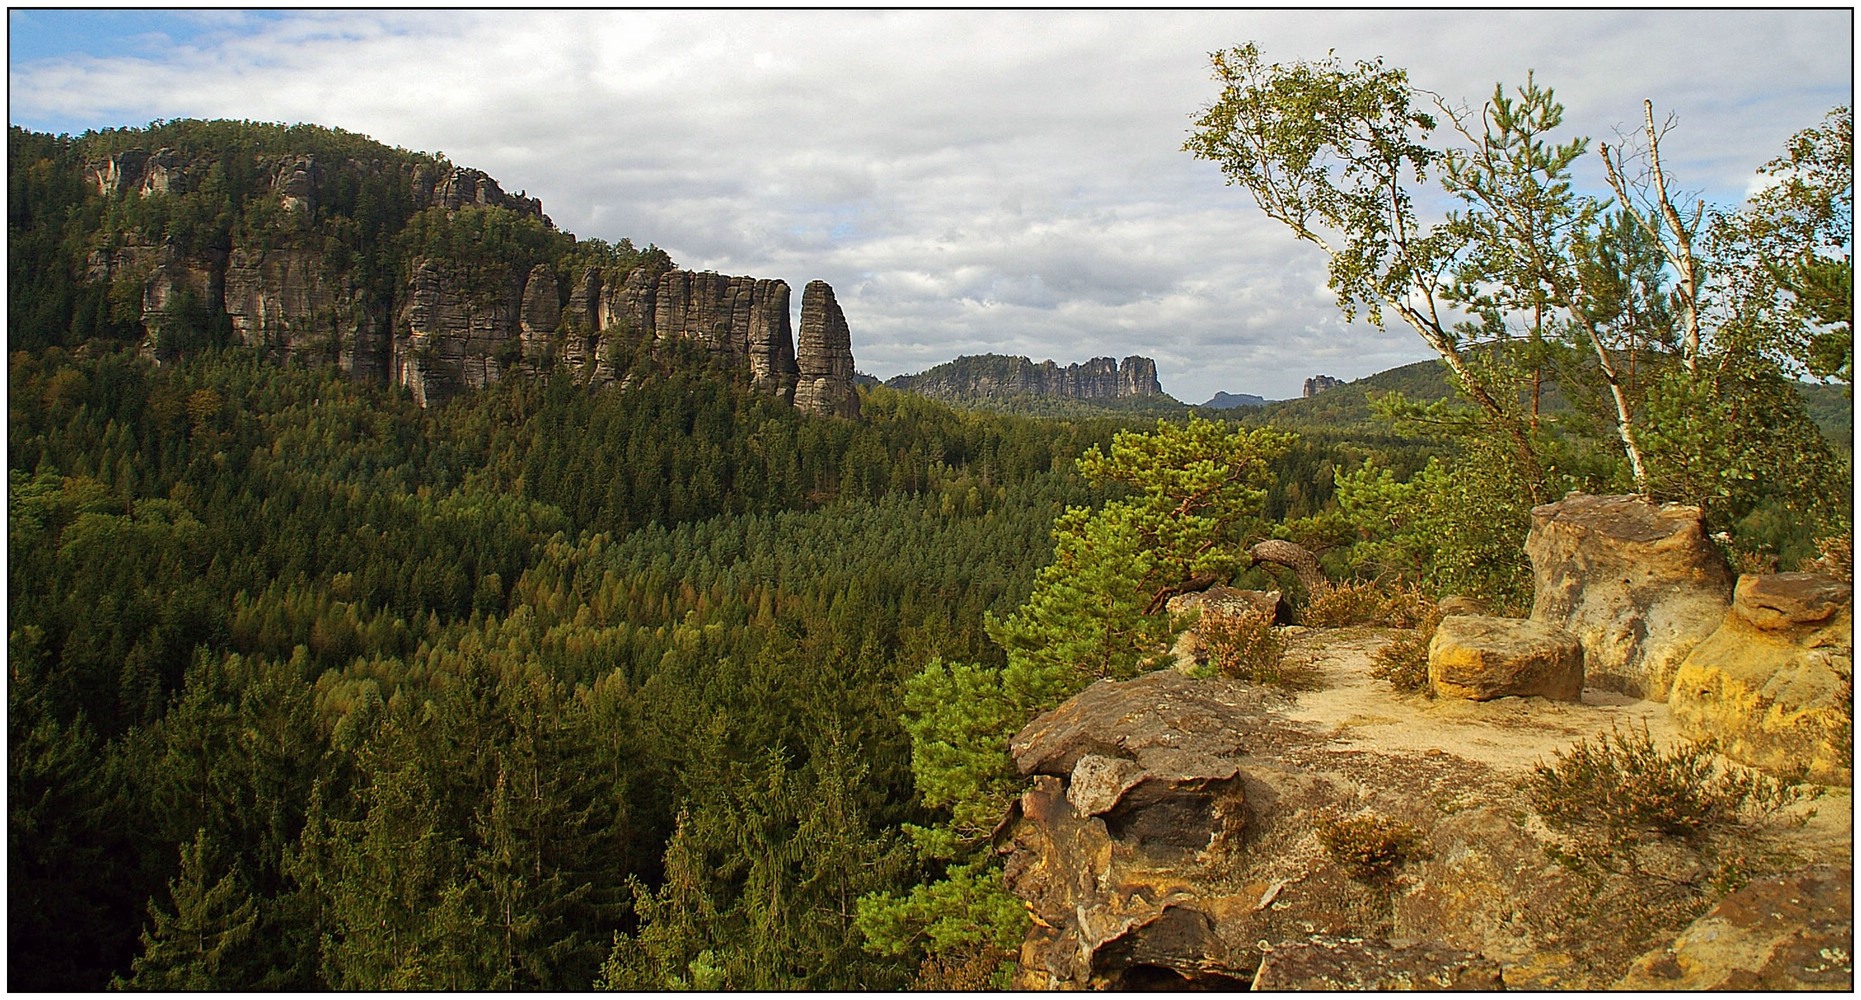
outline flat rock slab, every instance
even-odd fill
[[[1822,866],[1799,873],[1757,880],[1728,896],[1679,935],[1672,945],[1650,952],[1637,961],[1618,987],[1632,990],[1851,991],[1853,987],[1853,870]]]
[[[1584,676],[1584,650],[1576,636],[1561,628],[1536,621],[1476,615],[1454,615],[1443,618],[1429,646],[1429,677],[1437,696],[1482,701],[1511,696],[1535,696],[1562,701],[1580,701]]]
[[[1314,937],[1306,941],[1275,946],[1265,955],[1252,988],[1257,991],[1460,991],[1504,989],[1500,965],[1478,954],[1426,944],[1397,947],[1378,940]]]
[[[1051,712],[1036,717],[1010,741],[1009,749],[1020,772],[1070,778],[1081,759],[1089,754],[1138,761],[1143,751],[1155,749],[1183,750],[1207,757],[1230,757],[1242,752],[1245,736],[1228,722],[1236,718],[1262,715],[1269,704],[1285,700],[1262,689],[1231,682],[1194,679],[1172,670],[1159,670],[1125,681],[1101,680]]]

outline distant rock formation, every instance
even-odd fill
[[[349,261],[330,259],[317,229],[320,197],[329,198],[339,176],[402,185],[412,210],[498,208],[554,227],[537,199],[505,192],[487,173],[430,159],[365,160],[302,154],[260,155],[252,166],[271,186],[251,197],[272,199],[288,218],[255,236],[236,231],[193,249],[131,231],[113,234],[86,262],[87,281],[129,281],[141,284],[145,353],[159,362],[175,356],[174,324],[196,329],[223,312],[236,341],[279,357],[335,362],[355,380],[404,384],[421,405],[433,405],[517,370],[538,373],[563,364],[592,386],[618,381],[642,348],[658,356],[674,341],[695,346],[745,374],[753,390],[789,401],[809,412],[857,417],[859,408],[848,324],[827,283],[811,281],[804,295],[799,350],[791,326],[789,285],[780,280],[671,269],[663,255],[623,273],[589,267],[576,274],[558,274],[553,262],[508,272],[431,253],[408,260],[405,284],[391,292],[366,287]],[[136,198],[192,192],[213,167],[212,159],[166,149],[122,151],[84,164],[83,181],[102,198]]]
[[[816,279],[804,287],[799,336],[796,351],[799,380],[794,391],[794,402],[797,407],[810,412],[851,418],[859,415],[859,400],[853,383],[854,365],[847,323],[829,285]]]
[[[1231,394],[1221,390],[1201,406],[1212,409],[1232,409],[1244,406],[1248,407],[1261,406],[1267,402],[1263,397],[1251,394]]]
[[[1327,390],[1346,384],[1344,380],[1335,378],[1328,375],[1319,374],[1305,380],[1303,384],[1302,398],[1311,398]]]
[[[900,375],[885,382],[890,387],[948,401],[999,400],[1031,397],[1091,401],[1107,401],[1132,398],[1163,397],[1154,360],[1139,356],[1126,357],[1121,363],[1107,357],[1061,367],[1051,360],[1036,363],[1025,357],[988,354],[962,357],[915,375]]]

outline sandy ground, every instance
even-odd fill
[[[1396,633],[1389,629],[1354,628],[1334,630],[1288,630],[1287,665],[1310,670],[1310,678],[1282,714],[1329,736],[1339,749],[1421,754],[1446,753],[1521,778],[1579,740],[1643,727],[1658,746],[1668,747],[1683,739],[1664,704],[1587,688],[1579,705],[1536,698],[1504,698],[1484,703],[1398,694],[1387,682],[1371,678],[1371,656]],[[1830,789],[1814,806],[1815,815],[1798,835],[1827,849],[1852,844],[1854,806],[1852,789]]]

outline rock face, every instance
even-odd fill
[[[1111,358],[1095,358],[1087,362],[1060,367],[1050,360],[1036,363],[1025,357],[985,355],[962,357],[919,374],[894,377],[885,383],[890,387],[948,401],[1005,400],[1031,397],[1103,402],[1124,399],[1164,396],[1153,359],[1137,356],[1127,357],[1121,363]]]
[[[1159,858],[1193,866],[1219,863],[1245,823],[1246,792],[1238,764],[1239,740],[1217,722],[1251,700],[1251,693],[1226,685],[1201,685],[1169,670],[1123,682],[1101,681],[1059,708],[1034,720],[1010,742],[1021,773],[1038,776],[1003,825],[1010,852],[1005,871],[1008,886],[1028,902],[1037,924],[1022,951],[1021,988],[1047,988],[1060,985],[1125,987],[1156,976],[1205,985],[1232,985],[1249,981],[1256,961],[1250,942],[1236,946],[1215,933],[1215,916],[1198,893],[1160,889],[1146,877]]]
[[[1728,757],[1782,776],[1806,769],[1811,780],[1838,785],[1852,784],[1853,600],[1851,584],[1814,574],[1745,575],[1739,579],[1731,609],[1718,629],[1692,650],[1676,674],[1669,701],[1674,717],[1690,736],[1715,739]]]
[[[1527,788],[1533,760],[1509,748],[1515,738],[1547,754],[1601,732],[1599,717],[1664,709],[1624,698],[1597,705],[1517,701],[1488,704],[1366,695],[1377,688],[1355,685],[1379,639],[1306,629],[1288,640],[1295,659],[1328,650],[1333,643],[1362,642],[1364,655],[1321,667],[1324,680],[1349,689],[1288,695],[1224,678],[1196,679],[1172,670],[1095,684],[1026,727],[1008,743],[1017,767],[1031,782],[993,834],[1008,889],[1026,903],[1032,925],[1021,947],[1016,988],[1491,989],[1498,973],[1509,989],[1691,988],[1785,983],[1778,973],[1791,960],[1797,981],[1839,989],[1852,950],[1846,870],[1821,883],[1727,905],[1684,934],[1653,983],[1622,983],[1637,958],[1687,929],[1666,875],[1701,881],[1728,849],[1805,860],[1789,864],[1847,864],[1852,854],[1852,828],[1841,811],[1763,830],[1729,833],[1710,851],[1679,839],[1648,848],[1641,874],[1572,869],[1556,860],[1550,848],[1569,844],[1533,817]],[[1682,971],[1711,960],[1720,968],[1710,977],[1681,980]],[[1368,856],[1390,864],[1374,871],[1356,862]]]
[[[264,349],[276,358],[332,359],[355,379],[405,385],[422,405],[436,404],[518,368],[534,373],[565,363],[583,380],[596,386],[618,380],[644,347],[662,356],[673,342],[696,346],[745,376],[755,391],[787,400],[810,412],[858,417],[849,326],[828,285],[813,281],[804,295],[800,350],[791,329],[789,287],[784,281],[642,266],[620,275],[593,268],[563,276],[546,263],[514,275],[489,277],[441,256],[413,260],[405,286],[391,291],[364,289],[347,263],[330,260],[316,231],[321,204],[343,175],[402,171],[391,179],[407,185],[404,206],[453,212],[493,207],[532,217],[553,228],[537,199],[506,192],[484,172],[428,161],[396,167],[300,154],[259,158],[257,176],[270,178],[270,196],[291,220],[252,240],[237,235],[229,248],[190,251],[127,233],[91,255],[86,276],[93,281],[132,281],[142,286],[145,353],[164,361],[180,349],[170,331],[179,319],[192,329],[224,313],[238,342]],[[213,165],[164,149],[126,151],[86,164],[84,181],[103,197],[151,197],[190,191]]]
[[[346,278],[328,273],[322,253],[308,247],[287,245],[273,248],[234,248],[225,269],[223,304],[237,338],[247,345],[264,347],[279,357],[335,361],[357,381],[386,381],[389,368],[387,322],[382,309]]]
[[[1734,990],[1741,991],[1851,991],[1853,987],[1853,871],[1845,868],[1821,867],[1794,874],[1757,880],[1726,897],[1679,935],[1672,945],[1651,951],[1634,965],[1617,988],[1629,990],[1668,991]]]
[[[444,263],[432,260],[417,260],[395,321],[394,381],[409,388],[419,406],[439,404],[468,389],[479,388],[498,380],[504,363],[516,360],[505,345],[518,345],[516,327],[523,297],[522,285],[468,291]]]
[[[1469,991],[1504,990],[1500,965],[1478,954],[1428,945],[1392,946],[1384,942],[1345,938],[1318,937],[1277,947],[1266,953],[1252,988],[1257,991]]]
[[[1728,608],[1734,579],[1723,557],[1706,536],[1698,507],[1651,504],[1632,496],[1572,495],[1559,502],[1535,507],[1525,549],[1534,569],[1532,620],[1564,628],[1577,636],[1584,649],[1587,684],[1654,700],[1665,700],[1676,671],[1692,648],[1718,628]]]
[[[1302,387],[1302,398],[1311,398],[1325,391],[1345,384],[1344,380],[1321,374],[1305,380]]]
[[[1429,645],[1429,679],[1437,696],[1481,701],[1510,696],[1534,696],[1569,702],[1580,701],[1584,679],[1584,652],[1576,637],[1561,628],[1527,620],[1474,615],[1448,615],[1441,620]]]
[[[852,418],[859,416],[859,400],[853,383],[854,365],[847,323],[829,285],[822,281],[812,281],[804,288],[799,333],[795,356],[799,379],[794,388],[794,402],[797,407],[813,413]]]

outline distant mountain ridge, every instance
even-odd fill
[[[900,375],[886,381],[888,387],[950,402],[962,403],[993,402],[1021,399],[1051,399],[1091,402],[1110,402],[1134,399],[1169,400],[1158,380],[1154,360],[1139,356],[1126,357],[1121,363],[1107,356],[1063,367],[1050,360],[1037,363],[1026,357],[989,354],[961,357],[918,374]]]
[[[1212,409],[1231,409],[1239,407],[1253,407],[1265,405],[1268,401],[1263,397],[1251,394],[1233,394],[1223,391],[1219,391],[1211,398],[1201,406]]]

